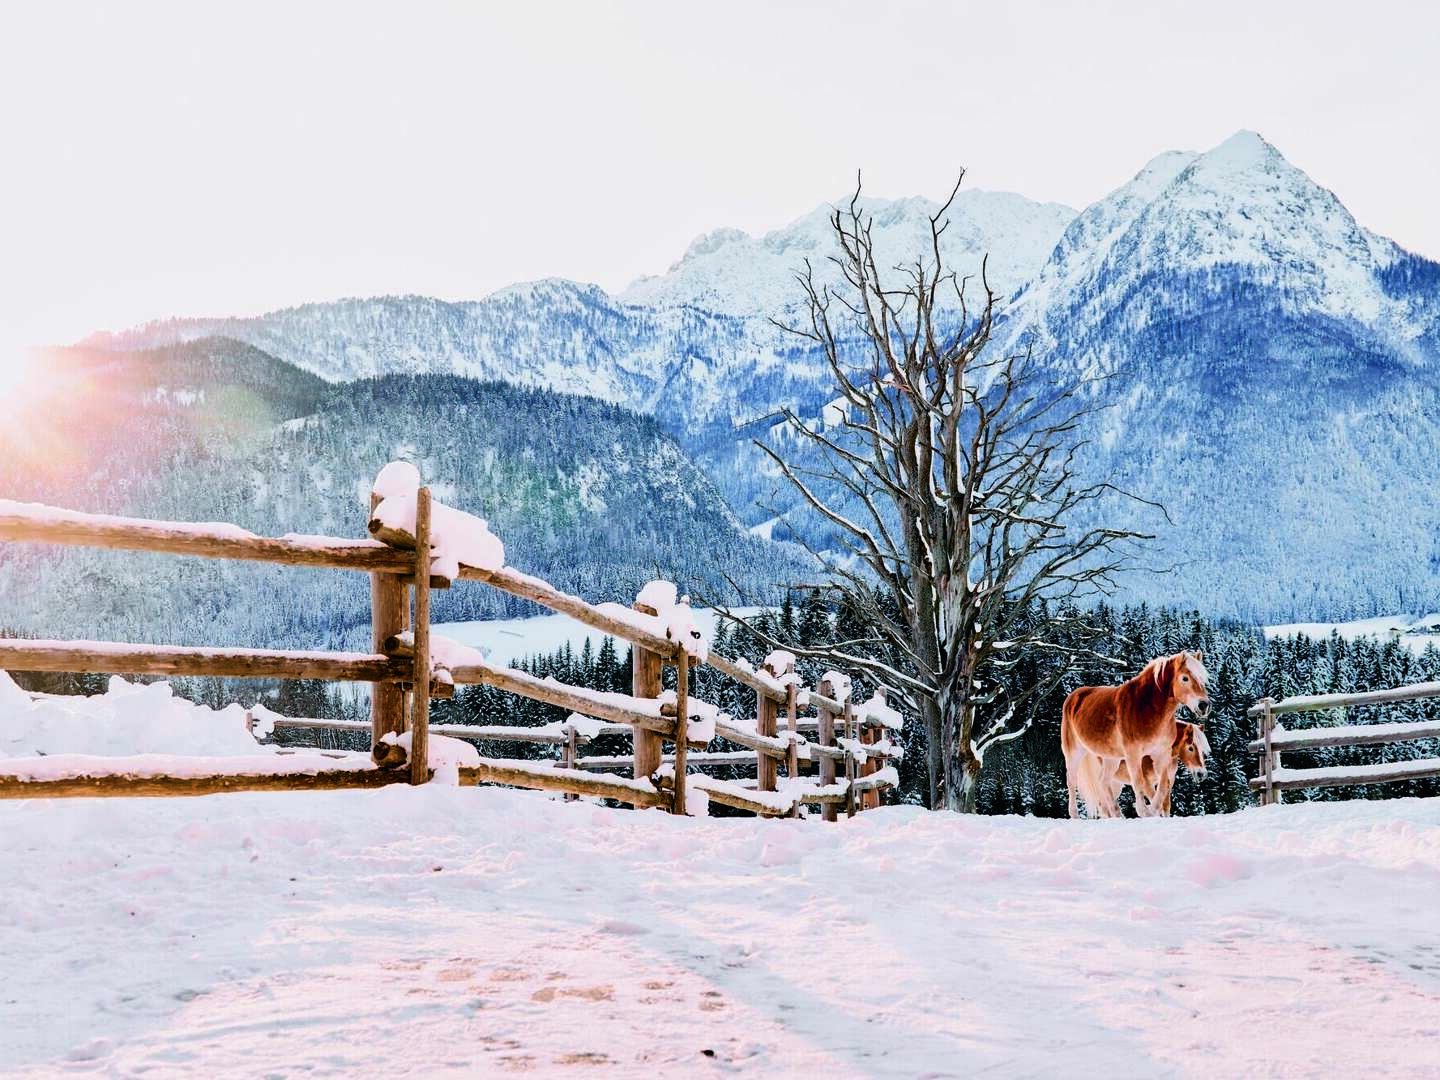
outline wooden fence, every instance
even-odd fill
[[[431,573],[429,489],[417,493],[414,535],[395,535],[371,522],[377,541],[321,537],[262,538],[227,525],[199,525],[114,517],[0,502],[0,541],[76,545],[337,569],[371,575],[372,653],[352,653],[124,644],[92,641],[0,640],[0,670],[332,680],[371,683],[370,724],[294,719],[284,726],[369,731],[371,756],[327,754],[330,765],[280,772],[238,758],[233,772],[138,774],[104,766],[71,776],[35,778],[12,762],[0,762],[0,796],[195,794],[235,790],[373,786],[430,779],[428,741],[430,732],[472,740],[551,743],[562,746],[561,762],[491,758],[459,769],[461,784],[491,783],[609,798],[633,805],[685,813],[687,788],[728,806],[766,816],[799,815],[803,806],[820,805],[825,820],[879,804],[882,792],[899,782],[892,762],[900,753],[885,733],[883,709],[872,715],[849,699],[849,686],[799,687],[791,663],[784,672],[712,655],[692,656],[693,643],[673,640],[652,608],[604,610],[512,569],[460,565],[458,580],[478,580],[631,644],[633,661],[632,694],[605,693],[490,664],[476,653],[431,640],[430,591],[454,584]],[[634,739],[629,759],[579,757],[581,736],[575,724],[549,728],[430,727],[429,702],[467,684],[483,684],[601,721],[603,733],[627,733]],[[755,719],[741,721],[688,694],[691,670],[703,662],[756,694]],[[740,746],[757,771],[754,787],[690,772],[691,768],[739,764],[739,753],[711,749],[712,739]],[[676,691],[661,692],[665,667],[676,668]]]
[[[1306,788],[1364,785],[1440,776],[1440,758],[1428,758],[1392,763],[1308,769],[1284,769],[1281,764],[1281,752],[1396,743],[1440,737],[1440,721],[1403,722],[1288,730],[1275,723],[1278,715],[1329,710],[1440,698],[1440,683],[1433,682],[1371,692],[1293,697],[1278,702],[1266,697],[1248,710],[1248,715],[1257,719],[1258,738],[1249,744],[1249,750],[1261,756],[1257,778],[1250,780],[1250,788],[1259,792],[1261,806],[1279,802],[1283,791]]]

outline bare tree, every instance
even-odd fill
[[[977,307],[969,307],[966,282],[945,266],[940,244],[959,184],[932,219],[929,250],[882,275],[860,193],[831,216],[841,284],[821,284],[809,262],[798,278],[809,312],[803,325],[777,324],[823,351],[840,398],[839,423],[807,423],[791,409],[784,416],[810,455],[784,454],[760,443],[804,500],[843,537],[851,559],[820,555],[828,588],[861,615],[870,637],[797,652],[859,667],[900,695],[925,722],[930,805],[972,813],[985,751],[1024,732],[1025,703],[1048,691],[1073,664],[1106,661],[1087,646],[1094,633],[1073,603],[1066,618],[1034,619],[1040,601],[1080,600],[1109,588],[1144,534],[1100,525],[1091,504],[1117,488],[1076,475],[1083,417],[1103,407],[1093,379],[1057,387],[1028,346],[1002,351],[992,343],[1000,301],[981,269]],[[1005,694],[997,677],[1026,651],[1044,650],[1062,659],[1043,684]]]

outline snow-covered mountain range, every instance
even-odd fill
[[[479,301],[452,303],[424,297],[387,297],[305,305],[253,318],[177,319],[90,338],[86,345],[124,349],[147,348],[212,337],[240,339],[332,382],[400,372],[454,374],[592,395],[647,413],[677,413],[685,422],[742,421],[769,411],[781,400],[811,399],[823,393],[823,366],[769,321],[792,311],[802,296],[793,276],[810,258],[822,280],[833,280],[827,229],[830,206],[824,206],[781,229],[755,239],[732,228],[701,236],[666,276],[641,280],[616,297],[595,286],[555,278],[515,285]],[[1039,269],[1075,211],[1007,193],[961,192],[951,209],[942,251],[959,271],[975,274],[990,251],[989,279],[1005,292],[1018,288]],[[865,199],[883,255],[896,261],[927,252],[933,201]]]
[[[695,239],[686,254],[665,275],[638,280],[619,297],[627,303],[658,307],[687,306],[729,315],[769,318],[791,312],[802,298],[794,277],[809,261],[819,282],[837,283],[840,275],[829,259],[835,249],[830,221],[834,206],[825,204],[787,226],[756,238],[736,229],[720,229]],[[949,225],[942,236],[941,251],[947,265],[964,275],[978,276],[982,261],[989,255],[988,276],[1001,292],[1009,292],[1030,279],[1044,263],[1076,211],[1056,203],[1038,203],[1012,193],[961,190],[947,211]],[[940,205],[924,197],[887,201],[862,197],[858,205],[873,218],[878,262],[888,266],[930,253],[930,220]]]
[[[1097,419],[1090,464],[1168,506],[1175,526],[1162,526],[1158,561],[1180,567],[1157,584],[1133,586],[1140,594],[1239,614],[1291,617],[1352,615],[1396,608],[1397,594],[1440,592],[1440,518],[1426,480],[1440,446],[1440,266],[1364,229],[1336,198],[1254,133],[1241,132],[1205,153],[1162,153],[1121,187],[1081,212],[1005,194],[963,191],[951,209],[944,254],[959,272],[973,272],[988,250],[991,280],[1008,298],[1001,336],[1010,344],[1032,334],[1059,378],[1105,371],[1122,405]],[[597,287],[557,279],[518,285],[476,302],[457,303],[410,296],[313,304],[255,318],[173,320],[91,340],[96,347],[131,349],[215,336],[237,339],[333,383],[396,372],[454,374],[588,394],[655,416],[706,465],[742,517],[752,524],[771,515],[753,505],[774,483],[747,447],[754,421],[785,404],[817,413],[830,395],[822,358],[769,322],[792,314],[800,294],[792,276],[808,259],[825,275],[827,206],[761,238],[723,229],[700,238],[668,272],[612,295]],[[897,261],[924,253],[928,200],[866,200],[885,258]]]

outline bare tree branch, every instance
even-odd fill
[[[735,617],[765,643],[859,668],[903,692],[924,719],[932,805],[971,810],[983,755],[1023,733],[1035,703],[1078,666],[1111,663],[1086,644],[1096,636],[1080,617],[1035,618],[1034,611],[1103,594],[1128,566],[1143,532],[1103,525],[1097,507],[1102,498],[1135,499],[1109,480],[1087,480],[1078,473],[1084,423],[1103,407],[1102,380],[1080,377],[1065,385],[1043,368],[1028,341],[1010,350],[994,344],[1000,302],[983,261],[976,282],[947,268],[942,242],[964,173],[931,221],[926,251],[881,273],[871,219],[859,190],[829,218],[837,249],[828,262],[839,283],[821,282],[809,261],[796,279],[808,311],[803,323],[775,325],[818,348],[844,407],[838,423],[809,424],[788,407],[782,413],[803,451],[796,456],[759,444],[808,507],[841,536],[863,573],[809,549],[827,576],[825,588],[864,620],[871,633],[853,645],[795,649]],[[998,677],[1030,652],[1057,660],[1028,687],[1002,694]]]

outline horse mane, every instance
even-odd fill
[[[1162,690],[1166,689],[1163,681],[1166,666],[1171,660],[1183,659],[1186,664],[1193,664],[1203,682],[1208,682],[1210,676],[1202,660],[1195,653],[1183,652],[1154,658],[1146,665],[1136,677],[1137,681],[1142,680],[1147,676],[1153,678],[1156,688]]]
[[[1166,656],[1155,658],[1146,665],[1136,678],[1141,679],[1148,675],[1153,677],[1156,688],[1161,690],[1165,689],[1162,681],[1165,667],[1171,657]]]
[[[1189,654],[1189,661],[1195,665],[1202,680],[1208,684],[1210,677],[1209,672],[1199,654]]]

